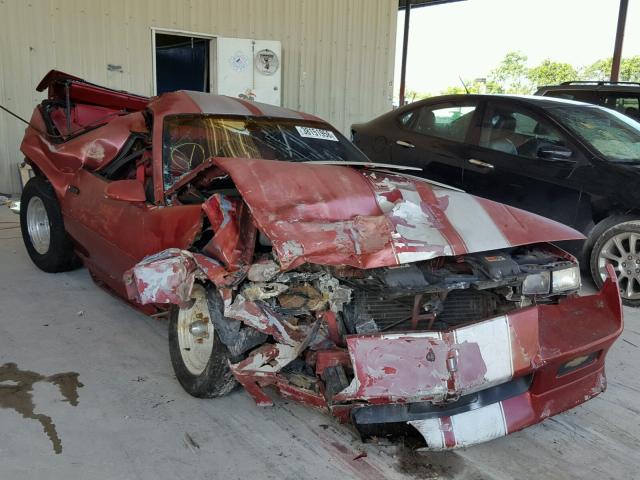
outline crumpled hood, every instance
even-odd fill
[[[391,266],[443,256],[452,256],[542,242],[584,239],[583,235],[571,228],[537,215],[461,192],[435,186],[421,180],[399,174],[343,166],[236,158],[216,158],[215,163],[229,174],[250,210],[259,228],[271,241],[283,269],[294,268],[305,262],[328,265],[348,265],[360,268]]]

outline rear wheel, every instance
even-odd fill
[[[61,211],[57,198],[51,184],[41,177],[34,177],[29,180],[23,190],[21,198],[20,219],[22,237],[29,256],[37,267],[46,272],[53,273],[71,270],[79,266],[79,261],[74,252],[73,244],[67,236]]]
[[[236,386],[236,381],[229,367],[229,354],[227,349],[220,339],[211,320],[211,308],[220,308],[216,305],[211,305],[207,298],[207,291],[203,285],[195,284],[192,293],[193,304],[188,308],[172,307],[170,314],[169,333],[169,347],[172,364],[178,381],[188,393],[196,397],[207,398],[222,396],[230,392]]]
[[[618,279],[622,300],[625,305],[636,307],[640,306],[640,220],[631,221],[626,217],[616,218],[623,221],[615,224],[616,216],[608,220],[608,228],[600,228],[590,255],[590,267],[593,280],[597,286],[601,287],[607,277],[606,266],[612,264]]]

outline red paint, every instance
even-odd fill
[[[332,350],[321,350],[317,352],[315,364],[316,374],[322,376],[326,368],[341,365],[345,367],[351,367],[351,361],[348,352],[343,349],[334,349]]]
[[[217,158],[214,162],[230,175],[249,207],[258,226],[271,240],[283,267],[287,269],[294,268],[306,262],[328,265],[347,265],[359,268],[368,268],[397,265],[403,262],[401,254],[413,255],[411,261],[424,260],[444,255],[471,253],[452,226],[446,215],[447,201],[433,196],[433,187],[425,182],[389,173],[359,171],[343,166],[247,159]],[[497,204],[505,217],[496,220],[493,227],[505,232],[507,243],[494,246],[499,249],[522,244],[583,238],[579,232],[533,214]],[[417,239],[404,239],[402,232],[416,231],[416,225],[407,224],[406,216],[410,212],[420,223],[419,228],[428,228],[440,233],[446,239],[440,244],[428,240],[428,233]],[[421,199],[419,206],[413,202],[414,194]]]
[[[256,116],[263,116],[264,114],[256,104],[250,101],[248,101],[238,98],[232,98],[239,103],[244,107],[245,107],[250,114]]]
[[[116,182],[113,182],[107,185],[104,191],[106,197],[115,200],[131,202],[145,202],[146,198],[143,184],[137,180],[121,180]]]

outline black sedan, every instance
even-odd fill
[[[352,140],[375,162],[400,164],[421,167],[423,176],[464,190],[474,194],[540,214],[578,229],[589,238],[574,251],[589,268],[596,284],[600,287],[606,275],[606,264],[612,264],[617,272],[624,304],[640,307],[640,123],[617,112],[584,103],[551,98],[495,95],[452,95],[427,99],[404,106],[366,123],[352,125]]]

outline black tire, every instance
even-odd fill
[[[22,238],[30,258],[39,269],[49,273],[54,273],[72,270],[78,267],[81,263],[74,252],[74,247],[65,230],[63,216],[56,196],[52,186],[46,179],[37,176],[30,179],[24,187],[21,197],[20,210],[20,219]],[[49,244],[47,251],[39,252],[35,247],[28,229],[27,220],[28,210],[34,197],[40,199],[45,208],[49,229]]]
[[[599,260],[602,250],[610,239],[617,235],[625,233],[636,233],[640,237],[640,218],[627,215],[616,215],[605,219],[597,224],[589,235],[589,242],[592,246],[589,253],[589,263],[591,276],[596,286],[600,289],[604,282],[600,275],[599,266]],[[640,307],[640,298],[634,299],[627,296],[626,290],[628,279],[618,276],[620,284],[622,301],[624,305],[635,307]],[[634,254],[634,259],[631,259],[632,265],[625,267],[640,279],[640,272],[635,272],[640,269],[640,258],[640,254],[636,259]],[[640,290],[640,280],[635,280],[636,289]],[[628,257],[625,262],[629,261]]]
[[[195,373],[188,367],[182,352],[184,345],[180,344],[179,323],[180,308],[172,306],[169,319],[169,350],[172,364],[176,377],[182,386],[190,395],[200,398],[210,398],[223,396],[229,393],[236,387],[237,383],[229,367],[229,353],[227,348],[222,342],[211,321],[211,314],[223,314],[214,310],[220,308],[220,304],[213,305],[208,298],[212,292],[207,292],[204,286],[197,284],[193,288],[197,299],[200,294],[204,293],[204,300],[210,313],[206,318],[207,323],[212,331],[213,345],[205,367],[201,372]],[[202,320],[206,320],[203,315]]]

